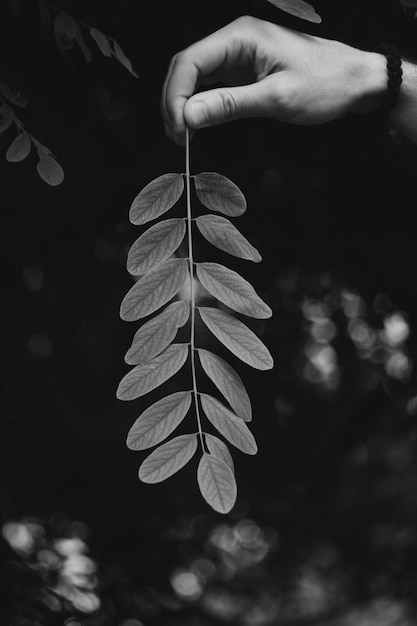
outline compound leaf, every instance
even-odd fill
[[[202,495],[209,505],[216,511],[224,514],[229,512],[233,507],[235,503],[237,495],[237,487],[235,478],[233,473],[229,466],[222,460],[206,453],[203,453],[198,466],[197,477],[200,490]]]
[[[234,354],[243,361],[256,369],[263,370],[271,369],[273,366],[273,359],[267,348],[247,326],[224,311],[210,307],[199,307],[200,315],[203,321],[209,329],[217,338],[222,343]]]
[[[220,216],[214,215],[203,215],[196,219],[197,226],[203,236],[212,244],[218,248],[235,256],[247,260],[251,260],[257,263],[261,261],[261,255],[229,220]]]
[[[201,393],[200,397],[203,410],[209,420],[218,431],[232,444],[246,454],[254,455],[257,451],[257,446],[254,438],[244,421],[233,413],[215,398],[205,393]]]
[[[221,440],[212,434],[204,433],[205,442],[209,451],[211,455],[221,460],[228,465],[234,473],[234,465],[232,457],[225,443]]]
[[[95,28],[90,28],[90,35],[95,42],[102,53],[106,57],[112,57],[112,52],[109,40],[107,38],[101,31]]]
[[[64,177],[64,173],[62,168],[58,162],[52,157],[50,153],[42,150],[38,150],[39,160],[37,164],[37,170],[40,177],[48,184],[52,186],[57,186],[63,181]]]
[[[187,414],[191,404],[191,391],[182,391],[170,395],[158,401],[143,412],[135,422],[129,432],[127,438],[127,447],[132,450],[143,450],[156,445],[168,437],[181,422]]]
[[[237,415],[245,421],[251,421],[252,415],[251,402],[240,377],[230,365],[218,356],[207,350],[199,348],[198,351],[200,362],[204,371],[213,382],[229,403]]]
[[[197,438],[196,434],[185,434],[177,437],[159,447],[148,456],[142,464],[139,470],[139,477],[143,482],[155,484],[161,482],[174,474],[187,464],[189,460],[193,457],[197,448]]]
[[[149,272],[135,283],[126,295],[121,303],[120,312],[121,318],[126,321],[133,321],[145,317],[158,309],[166,303],[180,290],[188,276],[188,263],[187,259],[174,259],[167,261],[153,270]]]
[[[269,318],[272,314],[270,307],[265,303],[261,299],[256,293],[253,287],[237,273],[217,263],[199,263],[196,267],[197,277],[205,288],[219,300],[231,308],[239,312],[251,317],[264,319]]]
[[[9,147],[6,153],[6,160],[10,162],[19,162],[25,159],[29,155],[31,148],[31,142],[28,134],[24,131],[19,133],[12,143]]]
[[[134,76],[135,78],[139,77],[133,69],[131,62],[126,56],[123,51],[120,45],[115,41],[114,42],[114,54],[116,58],[123,67],[128,70],[130,74]]]
[[[134,243],[129,251],[127,262],[127,270],[133,275],[140,275],[146,273],[167,259],[180,245],[184,237],[186,228],[184,218],[173,218],[161,222],[151,227],[142,234]]]
[[[173,340],[177,332],[178,328],[183,326],[187,322],[190,310],[188,301],[175,302],[167,306],[164,311],[144,324],[136,333],[131,346],[124,357],[127,364],[135,365],[147,361],[163,351]]]
[[[179,344],[173,344],[155,358],[135,367],[120,381],[116,394],[119,399],[129,401],[137,398],[146,394],[159,386],[178,372],[184,364],[188,355],[188,344],[181,343]]]
[[[140,225],[153,220],[165,213],[174,206],[181,196],[184,189],[183,174],[169,173],[156,178],[143,188],[133,201],[130,209],[129,216],[130,220],[133,224]]]
[[[322,20],[320,16],[317,14],[312,6],[302,0],[267,0],[278,8],[290,14],[313,23],[321,23]]]
[[[234,183],[226,177],[215,172],[203,172],[194,177],[195,188],[197,196],[201,203],[212,211],[218,212],[230,216],[238,216],[244,213],[246,209],[246,201],[244,195]]]
[[[10,107],[5,104],[1,107],[0,112],[0,132],[2,132],[9,128],[13,120],[13,113]]]

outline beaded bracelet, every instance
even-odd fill
[[[384,55],[387,60],[387,70],[388,76],[387,91],[383,100],[378,107],[371,115],[380,123],[386,123],[388,116],[394,108],[397,102],[402,81],[402,60],[399,51],[394,45],[387,43],[382,43],[377,46],[375,51]]]

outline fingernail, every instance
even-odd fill
[[[208,120],[208,116],[207,109],[205,103],[201,101],[197,101],[190,104],[189,113],[193,126],[199,126],[205,124]]]

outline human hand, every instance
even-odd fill
[[[342,117],[349,111],[365,113],[376,107],[386,88],[386,60],[382,55],[357,49],[337,41],[325,39],[290,30],[256,18],[244,16],[238,19],[172,57],[163,88],[161,102],[161,110],[167,135],[181,145],[185,143],[185,126],[195,129],[210,126],[245,117],[266,117],[301,125],[318,124]],[[195,93],[199,88],[219,84],[224,86]]]

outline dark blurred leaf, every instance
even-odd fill
[[[135,71],[133,69],[131,62],[126,56],[120,46],[115,40],[114,43],[114,54],[117,59],[130,73],[132,75],[136,78],[139,78]]]
[[[312,6],[302,0],[267,0],[271,3],[280,9],[295,16],[310,22],[317,23],[321,23],[322,20],[320,16],[317,14]]]
[[[174,474],[190,461],[197,449],[197,438],[196,434],[185,434],[177,437],[159,447],[146,458],[139,470],[139,478],[144,482],[153,484],[161,482]]]
[[[8,84],[0,82],[0,94],[10,102],[15,105],[21,108],[25,108],[29,101],[25,98],[18,92],[13,91]]]
[[[76,36],[75,36],[77,43],[83,54],[87,63],[90,63],[92,59],[92,55],[91,51],[89,47],[85,42],[81,32],[81,30],[78,24],[76,24],[77,28],[76,29]]]
[[[77,34],[78,26],[74,19],[68,14],[61,12],[55,17],[54,26],[54,30],[57,46],[63,50],[68,50],[72,48]]]
[[[9,128],[13,120],[13,113],[9,106],[8,107],[5,103],[0,109],[0,132],[2,132]]]
[[[112,52],[111,47],[108,39],[102,32],[95,28],[90,28],[90,34],[93,39],[96,43],[102,53],[106,57],[112,57]]]
[[[25,0],[8,0],[10,6],[12,10],[13,16],[13,17],[17,18],[22,8],[25,3]]]
[[[10,162],[19,162],[25,159],[29,155],[31,148],[31,141],[28,134],[25,132],[21,132],[14,140],[7,150],[6,156],[6,160]]]
[[[40,15],[42,28],[48,31],[51,25],[51,19],[48,6],[45,4],[44,0],[38,0],[38,7]]]

